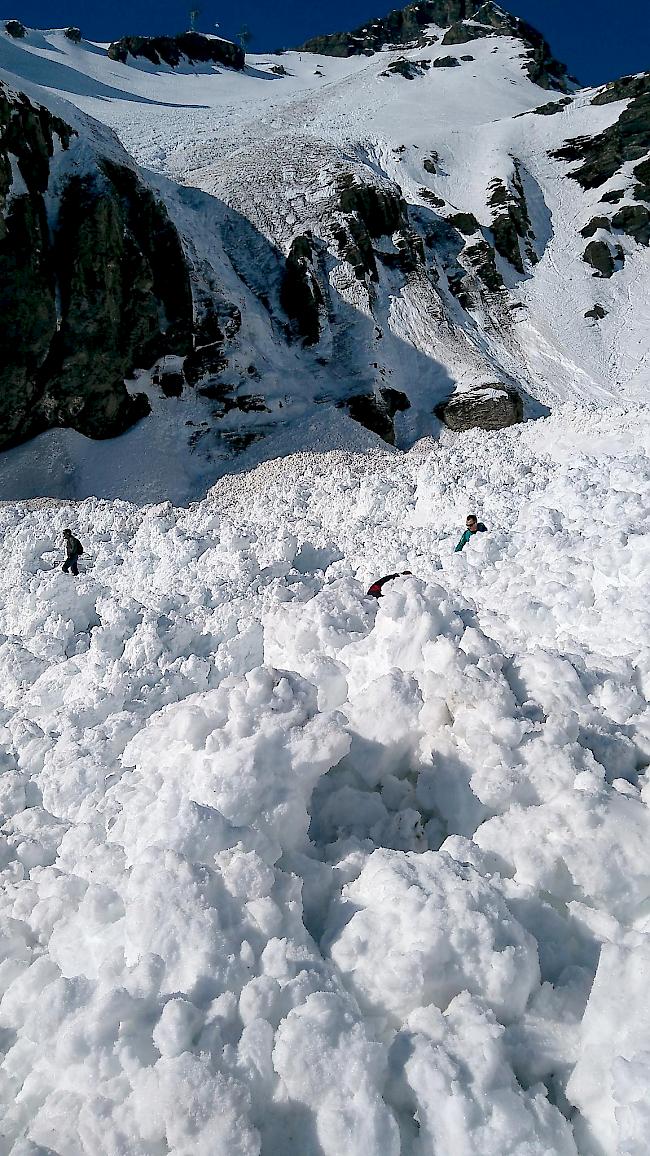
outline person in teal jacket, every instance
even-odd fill
[[[478,521],[476,514],[469,514],[466,519],[466,529],[456,547],[454,552],[458,552],[462,551],[465,545],[470,541],[472,536],[479,532],[486,532],[487,528],[483,523]]]

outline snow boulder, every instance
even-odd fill
[[[648,1084],[650,1080],[650,1005],[647,992],[650,979],[650,938],[645,938],[629,947],[607,944],[603,947],[595,980],[582,1024],[581,1054],[567,1087],[567,1096],[579,1109],[582,1118],[576,1122],[576,1133],[582,1151],[607,1156],[640,1156],[647,1151],[650,1126],[650,1109],[648,1105]]]
[[[307,1147],[309,1152],[322,1152],[324,1156],[400,1156],[400,1143],[396,1120],[381,1097],[387,1074],[386,1048],[371,1039],[349,1004],[339,994],[320,992],[310,995],[302,1006],[291,1011],[278,1029],[273,1056],[274,1066],[292,1100],[303,1105],[315,1115],[319,1147]],[[279,1150],[285,1150],[286,1135]]]
[[[126,789],[131,797],[136,790],[141,798],[139,816],[119,814],[113,834],[139,855],[150,844],[175,850],[196,862],[238,840],[232,828],[252,828],[261,855],[273,863],[284,850],[301,849],[306,840],[309,820],[307,808],[315,782],[348,752],[350,740],[343,728],[344,719],[336,713],[318,713],[316,690],[298,676],[261,666],[242,677],[228,677],[217,690],[194,696],[162,712],[125,748],[124,764],[136,768]]]
[[[435,413],[446,426],[455,431],[461,432],[473,428],[492,430],[505,428],[523,421],[523,402],[521,396],[515,389],[499,383],[485,385],[481,385],[467,391],[456,393],[436,407]]]
[[[389,1064],[393,1083],[393,1103],[419,1122],[419,1139],[412,1152],[490,1156],[577,1156],[570,1125],[549,1101],[543,1084],[523,1090],[513,1073],[506,1045],[506,1031],[481,1001],[464,992],[455,998],[444,1013],[432,1006],[414,1011],[391,1045]]]
[[[506,813],[482,823],[473,838],[482,850],[500,855],[518,884],[524,884],[564,902],[579,901],[609,913],[622,922],[630,922],[645,912],[650,895],[650,816],[647,808],[638,798],[628,797],[601,783],[590,772],[581,772],[576,778],[573,788],[561,790],[552,801],[536,807],[513,807]]]
[[[333,906],[323,945],[362,1005],[392,1024],[401,1024],[414,1009],[434,1004],[444,1010],[455,996],[464,991],[480,995],[503,1023],[521,1016],[530,995],[540,979],[536,943],[511,914],[497,890],[469,866],[455,862],[443,852],[405,853],[383,849],[374,851],[357,880],[345,887],[341,900]]]

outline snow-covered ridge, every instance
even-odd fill
[[[133,446],[147,444],[147,467],[128,493],[145,498],[166,495],[169,454],[175,459],[173,497],[184,501],[200,495],[222,473],[316,443],[314,431],[330,430],[326,444],[369,445],[375,437],[348,420],[346,406],[351,395],[375,400],[381,410],[386,389],[402,394],[409,404],[390,418],[398,448],[439,430],[433,408],[452,392],[500,383],[523,393],[529,417],[565,398],[609,404],[622,396],[638,403],[648,397],[648,250],[617,210],[633,209],[634,165],[627,163],[601,186],[585,190],[567,176],[572,163],[553,156],[569,139],[610,130],[630,100],[594,105],[592,91],[552,96],[531,82],[518,38],[499,32],[464,43],[442,43],[447,31],[436,24],[434,44],[342,59],[298,52],[248,57],[245,72],[173,73],[167,67],[143,69],[107,59],[105,46],[72,43],[60,32],[29,32],[22,41],[0,33],[0,72],[7,82],[61,112],[67,100],[114,130],[166,203],[188,249],[202,262],[202,274],[241,317],[241,329],[224,350],[227,367],[198,384],[217,397],[205,397],[190,385],[180,397],[165,398],[147,374],[128,386],[149,393],[154,409],[146,434],[135,430],[109,452],[120,466],[109,475],[101,463],[110,449],[88,448],[70,431],[44,435],[48,441],[13,451],[0,462],[10,494],[31,494],[42,454],[50,459],[49,493],[115,495],[119,477],[133,477]],[[299,318],[287,316],[282,289],[284,262],[297,238],[314,239],[310,272],[318,329],[317,344],[303,349]],[[350,180],[402,205],[398,234],[371,235],[355,209],[342,211],[341,195]],[[360,227],[366,256],[360,263],[352,240]],[[457,67],[437,67],[450,58]]]

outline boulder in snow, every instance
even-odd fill
[[[523,420],[523,402],[521,396],[515,389],[499,383],[482,385],[468,391],[455,394],[436,407],[435,413],[448,428],[459,432],[473,428],[492,430],[505,428]]]

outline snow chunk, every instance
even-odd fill
[[[650,1075],[650,1005],[648,999],[648,986],[650,982],[650,941],[645,937],[629,946],[608,944],[603,947],[596,976],[582,1026],[582,1045],[580,1057],[567,1086],[567,1096],[580,1110],[582,1120],[577,1122],[576,1131],[582,1150],[600,1152],[607,1156],[640,1156],[647,1148],[650,1120],[647,1092]]]
[[[455,996],[466,990],[482,996],[504,1024],[520,1016],[540,976],[535,940],[515,921],[497,890],[470,867],[456,863],[444,852],[402,853],[386,850],[375,850],[357,880],[346,887],[341,902],[334,904],[325,941],[333,960],[363,1005],[396,1023],[402,1022],[415,1009],[433,1003],[444,1010]]]

